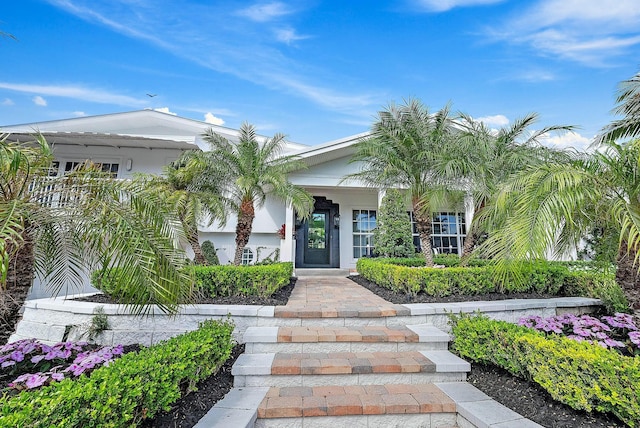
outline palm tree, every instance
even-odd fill
[[[42,136],[30,144],[10,142],[5,134],[0,140],[0,277],[2,319],[12,319],[22,305],[37,272],[56,295],[65,287],[81,286],[85,273],[97,268],[121,267],[115,280],[121,294],[137,313],[146,312],[152,303],[169,312],[175,311],[179,302],[187,301],[191,294],[192,280],[183,268],[186,264],[184,253],[175,246],[184,237],[180,225],[170,214],[161,209],[157,199],[145,194],[140,183],[112,179],[89,162],[63,177],[49,177],[53,157],[51,149]]]
[[[546,257],[551,249],[558,256],[576,247],[583,236],[604,218],[620,231],[617,264],[616,280],[623,289],[634,310],[640,309],[640,293],[637,268],[640,244],[640,140],[622,144],[609,141],[600,146],[600,150],[590,155],[580,155],[568,162],[551,162],[527,168],[507,182],[498,194],[493,207],[485,211],[484,220],[494,225],[488,240],[483,244],[482,249],[498,259],[503,266],[514,260]]]
[[[378,117],[372,128],[371,135],[355,144],[356,152],[350,162],[362,162],[361,171],[347,176],[343,180],[357,179],[368,185],[380,188],[405,188],[409,194],[426,266],[434,266],[431,241],[432,227],[432,210],[445,203],[447,196],[451,196],[450,188],[461,185],[454,177],[449,148],[451,143],[459,133],[453,125],[449,105],[432,115],[419,100],[411,99],[399,106],[392,104],[383,111],[378,113]]]
[[[624,117],[614,121],[603,129],[594,141],[592,145],[596,146],[610,140],[622,140],[635,137],[640,136],[640,72],[631,78],[621,82],[618,86],[616,101],[618,105],[613,109],[613,113]]]
[[[483,246],[485,251],[495,256],[503,266],[514,260],[526,257],[545,257],[551,248],[559,255],[576,246],[585,234],[604,221],[611,229],[619,231],[616,278],[617,283],[621,286],[633,310],[640,311],[640,277],[638,273],[640,266],[640,139],[619,143],[613,140],[640,137],[640,73],[620,84],[615,111],[625,117],[611,123],[596,137],[592,146],[598,149],[592,155],[578,154],[569,161],[557,161],[531,167],[511,179],[500,191],[492,208],[485,211],[484,220],[498,227]]]
[[[237,214],[237,222],[235,232],[236,247],[234,257],[234,265],[240,265],[244,249],[250,238],[256,209],[264,205],[267,195],[271,195],[291,205],[302,219],[308,217],[313,209],[314,198],[303,189],[292,184],[288,179],[288,174],[305,167],[304,163],[294,156],[283,156],[282,152],[285,144],[285,135],[277,134],[261,143],[258,139],[254,126],[245,122],[240,126],[238,143],[234,143],[210,129],[204,135],[204,140],[210,144],[212,151],[206,152],[209,174],[221,178],[222,191],[227,203]]]
[[[225,201],[221,194],[221,181],[219,177],[213,176],[207,173],[206,162],[206,156],[200,151],[187,151],[177,160],[164,167],[164,176],[146,175],[140,176],[140,179],[145,180],[148,191],[154,194],[168,205],[169,209],[177,215],[181,222],[188,241],[194,253],[194,260],[196,264],[203,265],[207,263],[199,241],[198,230],[198,224],[205,221],[208,227],[216,220],[225,223],[227,214]]]
[[[457,140],[458,144],[451,149],[457,159],[458,175],[462,177],[473,200],[474,215],[480,214],[500,185],[506,181],[509,176],[529,166],[545,163],[554,158],[562,157],[564,153],[540,145],[540,139],[552,132],[570,131],[576,128],[570,126],[548,126],[535,131],[529,130],[538,120],[538,114],[531,113],[517,120],[511,125],[497,130],[492,130],[482,123],[474,120],[469,115],[461,114],[457,122],[464,131],[463,137]],[[461,264],[466,265],[479,236],[485,232],[479,222],[473,221],[469,227],[464,243]]]

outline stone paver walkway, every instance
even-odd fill
[[[410,310],[403,306],[388,302],[347,278],[341,277],[299,277],[286,306],[276,306],[274,316],[281,318],[336,318],[359,317],[384,317],[410,315]]]
[[[442,428],[505,427],[542,428],[487,397],[465,381],[470,364],[447,351],[449,336],[433,325],[423,323],[409,324],[412,310],[407,307],[390,303],[348,279],[335,277],[300,277],[287,305],[274,307],[274,319],[280,318],[277,326],[256,326],[247,328],[243,338],[246,349],[233,366],[234,390],[200,421],[198,428],[222,427],[271,428],[357,427]]]

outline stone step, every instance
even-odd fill
[[[330,277],[328,276],[346,277],[350,275],[350,269],[332,268],[295,268],[295,277]]]
[[[424,350],[446,350],[450,339],[449,335],[431,325],[415,325],[391,327],[381,326],[345,327],[319,327],[315,326],[299,327],[249,327],[244,334],[245,353],[273,353],[278,352],[295,353],[338,352],[382,352]]]
[[[464,381],[470,369],[470,364],[445,350],[427,351],[375,352],[297,353],[276,353],[242,354],[233,366],[234,386],[239,387],[347,385],[398,384],[414,384],[436,382]]]
[[[383,306],[361,305],[345,302],[342,306],[336,305],[329,307],[319,304],[315,305],[299,306],[292,305],[282,306],[276,306],[274,310],[274,318],[280,318],[324,319],[365,318],[383,318],[401,316],[411,316],[411,310],[403,305],[393,304],[386,304]]]
[[[434,384],[409,385],[405,384],[388,384],[384,385],[342,386],[290,387],[271,387],[258,408],[255,427],[282,427],[286,426],[323,427],[363,426],[386,427],[396,426],[409,427],[416,426],[445,428],[456,427],[456,403]]]

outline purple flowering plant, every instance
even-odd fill
[[[123,346],[107,347],[98,348],[85,342],[61,342],[54,345],[48,345],[32,339],[26,339],[0,346],[0,374],[2,378],[16,378],[7,385],[11,388],[19,390],[36,388],[69,377],[73,378],[89,372],[95,368],[106,365],[123,354]]]
[[[577,341],[587,341],[609,349],[615,349],[623,353],[631,355],[640,355],[640,331],[629,314],[617,313],[612,316],[604,316],[600,319],[587,315],[578,316],[571,314],[567,314],[543,318],[539,316],[530,316],[521,318],[517,324],[550,334],[560,334]]]

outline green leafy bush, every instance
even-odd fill
[[[233,344],[231,337],[233,326],[230,322],[205,321],[198,330],[187,333],[138,352],[125,355],[108,366],[96,369],[89,377],[84,376],[74,380],[67,379],[33,391],[26,391],[16,396],[3,396],[0,402],[0,427],[99,427],[108,428],[137,426],[145,419],[154,417],[159,411],[167,410],[183,393],[194,390],[197,383],[215,373],[230,356]]]
[[[469,267],[459,267],[459,257],[455,255],[441,255],[434,259],[436,264],[445,266],[445,268],[424,268],[424,258],[360,258],[357,263],[358,273],[368,280],[399,293],[416,294],[420,292],[439,297],[458,294],[484,294],[492,292],[514,293],[519,292],[535,292],[566,296],[585,296],[601,299],[608,312],[629,312],[629,305],[621,288],[616,284],[613,272],[604,265],[590,262],[551,262],[545,261],[523,262],[516,266],[521,279],[517,281],[510,277],[502,278],[502,283],[497,281],[493,265],[489,260],[475,259],[470,260]]]
[[[640,399],[637,392],[640,381],[640,358],[624,356],[613,350],[608,350],[597,345],[557,336],[548,336],[531,329],[500,321],[496,321],[480,316],[453,317],[454,349],[461,357],[502,367],[517,376],[534,381],[548,391],[553,398],[574,408],[589,411],[611,412],[631,427],[640,427]]]
[[[479,261],[469,267],[458,267],[459,259],[455,262],[453,257],[449,256],[435,259],[437,263],[453,267],[437,268],[424,268],[424,261],[419,258],[403,259],[372,259],[362,258],[358,260],[357,267],[358,273],[367,279],[379,285],[400,293],[416,294],[420,292],[435,296],[443,296],[459,294],[484,294],[492,292],[504,291],[508,293],[533,291],[544,293],[557,294],[562,285],[563,273],[567,269],[556,265],[550,265],[544,261],[522,264],[520,272],[525,281],[503,281],[500,285],[496,282],[493,266]]]
[[[264,265],[232,266],[193,266],[196,278],[196,287],[207,296],[214,297],[240,295],[255,295],[263,297],[269,296],[289,283],[293,272],[293,264],[289,262]]]
[[[580,295],[592,297],[600,299],[609,313],[621,312],[630,313],[630,305],[621,287],[615,281],[615,276],[611,273],[605,273],[597,271],[582,270],[580,271],[570,271],[565,274],[562,291],[563,295]]]
[[[216,250],[213,243],[208,240],[206,240],[202,243],[201,248],[204,256],[206,260],[208,265],[220,265]]]
[[[290,283],[293,270],[293,263],[276,263],[261,265],[238,266],[230,265],[204,266],[192,266],[196,283],[196,289],[206,297],[222,297],[238,295],[246,296],[253,295],[264,297],[270,296],[276,291]],[[113,297],[118,301],[122,301],[122,294],[114,286],[113,276],[119,273],[120,268],[112,268],[104,271],[100,270],[92,273],[92,285],[104,293]]]
[[[411,222],[406,210],[406,198],[404,194],[397,189],[389,189],[383,199],[378,213],[377,226],[374,230],[373,240],[375,243],[375,252],[386,257],[409,257],[415,254],[413,239]]]

